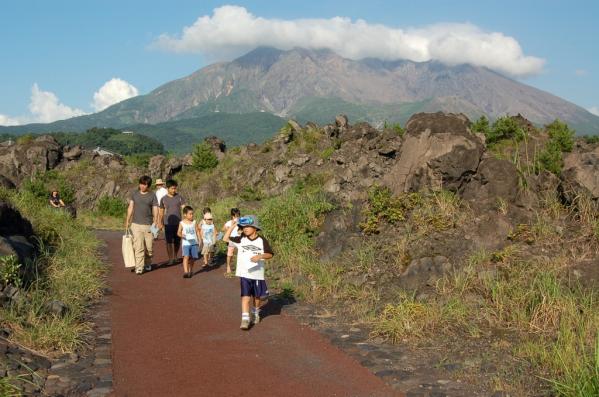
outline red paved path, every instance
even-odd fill
[[[139,277],[124,268],[120,252],[121,233],[101,232],[100,236],[108,243],[108,257],[112,265],[109,279],[112,288],[111,305],[114,390],[117,396],[383,396],[398,395],[392,389],[350,357],[332,345],[323,337],[285,314],[269,316],[261,323],[249,331],[240,331],[239,287],[237,279],[224,279],[222,268],[197,274],[191,279],[183,279],[181,267],[160,268]],[[163,261],[165,257],[164,241],[156,241],[156,261]]]

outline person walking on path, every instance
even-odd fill
[[[181,212],[185,206],[185,199],[177,192],[178,186],[176,181],[171,179],[166,182],[167,190],[167,194],[160,201],[159,224],[161,228],[164,228],[164,232],[168,259],[168,266],[173,265],[176,261],[180,247],[181,240],[178,234],[179,225],[181,221]]]
[[[257,234],[261,229],[258,220],[255,215],[249,215],[240,218],[239,221],[232,221],[232,228],[228,229],[223,238],[225,242],[232,243],[234,247],[238,249],[236,274],[240,279],[242,318],[240,328],[243,330],[248,330],[251,324],[258,324],[260,321],[260,309],[266,303],[269,293],[264,274],[264,261],[272,258],[274,254],[267,240]],[[238,224],[242,229],[242,234],[236,237],[231,237],[232,231]],[[252,315],[250,318],[250,307],[252,306]]]
[[[156,196],[159,207],[160,206],[162,198],[167,195],[168,191],[168,188],[165,188],[165,184],[163,180],[159,178],[158,178],[155,183],[156,189]]]
[[[232,277],[231,263],[235,250],[235,246],[229,243],[227,248],[226,269],[225,277]],[[233,222],[238,220],[240,216],[240,210],[237,208],[231,208],[230,213],[232,218],[226,222],[223,227],[222,232],[226,233],[229,229],[233,227]],[[238,227],[234,227],[229,237],[235,237],[239,236]]]
[[[200,230],[198,225],[194,219],[194,213],[193,208],[189,206],[185,206],[183,209],[183,219],[179,224],[177,233],[183,242],[182,246],[183,260],[183,269],[184,271],[183,278],[191,278],[193,273],[193,266],[195,259],[199,259],[199,241],[198,237],[200,234]]]
[[[152,179],[148,176],[142,176],[139,180],[139,185],[138,190],[132,191],[128,198],[128,206],[125,224],[126,229],[131,229],[135,254],[135,270],[136,274],[141,275],[144,271],[150,271],[153,253],[153,236],[151,230],[152,224],[158,224],[158,204],[156,196],[150,189]]]
[[[200,228],[200,234],[202,241],[202,254],[204,259],[204,263],[203,267],[207,266],[211,263],[212,257],[216,242],[216,229],[213,218],[211,212],[206,212],[203,217],[203,222]]]

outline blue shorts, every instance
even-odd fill
[[[197,244],[195,245],[186,245],[182,246],[182,252],[183,256],[191,257],[195,259],[199,259],[199,248]]]
[[[266,299],[269,295],[268,287],[265,280],[254,280],[242,277],[240,277],[241,297],[249,296],[262,299]]]

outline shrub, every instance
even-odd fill
[[[495,143],[499,141],[509,139],[513,139],[519,141],[523,140],[525,136],[525,132],[515,119],[507,116],[498,118],[493,124],[492,127],[489,131],[487,137],[487,143],[490,144]]]
[[[206,142],[202,142],[202,143],[195,145],[192,155],[192,165],[197,169],[202,171],[209,170],[215,168],[218,164],[218,160],[210,145]]]
[[[394,131],[400,137],[404,135],[405,131],[403,127],[402,127],[400,123],[394,123],[390,124],[386,121],[385,120],[383,129],[390,129]]]
[[[51,170],[31,178],[23,183],[23,189],[28,192],[41,201],[47,203],[51,190],[55,189],[58,190],[61,198],[66,205],[74,203],[75,199],[75,191],[65,177],[54,170]]]
[[[483,115],[476,121],[471,125],[471,131],[477,133],[481,133],[485,135],[485,137],[490,137],[491,133],[490,123],[487,117]]]
[[[127,164],[137,167],[143,168],[147,168],[149,164],[149,161],[152,156],[151,154],[133,154],[125,157],[125,160]]]
[[[583,138],[587,144],[594,144],[599,143],[599,135],[584,135]]]
[[[125,201],[117,197],[107,196],[102,196],[99,200],[97,206],[97,213],[102,216],[123,217],[125,216],[127,208]]]
[[[371,188],[368,193],[368,204],[364,212],[365,217],[365,221],[360,224],[361,229],[367,234],[378,233],[379,223],[383,220],[391,224],[405,220],[406,211],[413,208],[420,196],[416,193],[394,197],[391,191],[388,187],[383,187],[376,185]]]
[[[571,152],[574,145],[574,141],[575,131],[570,129],[568,125],[562,122],[557,118],[555,121],[545,127],[547,131],[551,141],[553,141],[562,152]]]
[[[0,282],[3,286],[10,285],[20,287],[22,283],[19,270],[21,266],[19,263],[18,258],[14,255],[0,257]]]
[[[549,136],[549,140],[546,145],[543,151],[540,153],[535,167],[538,172],[543,169],[547,170],[557,175],[560,175],[563,165],[563,152],[569,152],[573,149],[574,143],[574,137],[575,131],[571,130],[568,125],[557,119],[553,122],[545,127]]]

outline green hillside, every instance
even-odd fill
[[[164,147],[158,140],[134,133],[132,134],[125,134],[119,130],[108,128],[92,128],[83,133],[69,133],[59,132],[51,134],[63,145],[80,145],[87,148],[92,149],[99,146],[103,148],[123,155],[144,154],[160,154],[164,153]]]
[[[374,123],[384,121],[405,123],[412,114],[420,112],[430,101],[399,104],[382,104],[378,105],[366,104],[356,104],[345,101],[339,98],[332,98],[311,97],[302,99],[289,111],[293,118],[302,123],[312,121],[321,124],[330,123],[337,114],[346,114],[352,123],[363,121]]]
[[[153,125],[143,124],[128,126],[129,130],[154,138],[162,143],[167,151],[178,153],[190,153],[192,146],[209,136],[216,136],[222,139],[230,146],[236,146],[253,142],[261,143],[273,136],[277,131],[285,125],[286,120],[266,112],[257,112],[242,114],[237,114],[218,112],[194,118],[170,121]]]

